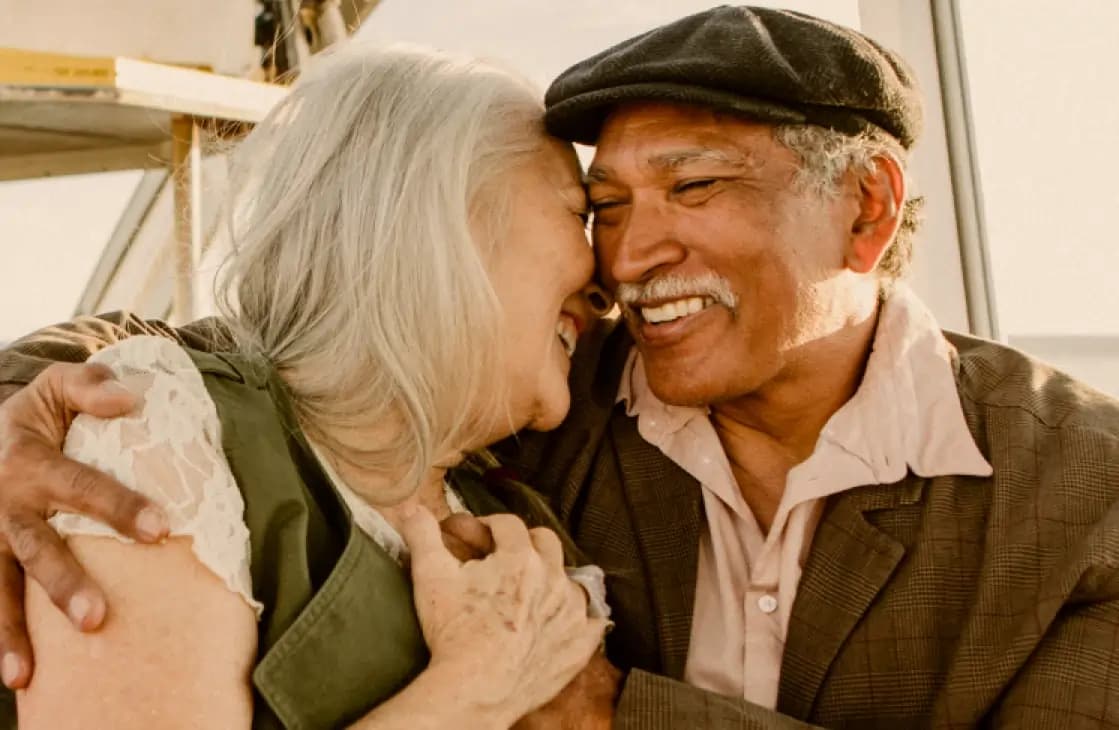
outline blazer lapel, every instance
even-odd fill
[[[663,671],[668,677],[682,679],[689,645],[694,602],[699,540],[703,517],[699,483],[638,434],[636,420],[617,413],[610,424],[623,491],[631,513],[632,523],[651,593]]]
[[[789,624],[780,682],[778,711],[798,718],[809,718],[822,682],[844,644],[906,554],[904,546],[868,521],[865,513],[913,503],[920,498],[921,484],[908,480],[899,484],[866,487],[841,494],[830,500],[828,510],[815,533],[810,554],[802,575]]]

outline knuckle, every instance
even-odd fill
[[[46,508],[46,490],[40,485],[49,482],[50,471],[48,462],[37,459],[27,450],[0,464],[0,503],[15,505],[37,505]]]
[[[488,516],[488,519],[494,527],[509,530],[516,530],[518,527],[523,528],[523,523],[513,515],[508,513],[499,513]]]
[[[14,475],[18,475],[19,471],[25,468],[27,459],[25,455],[31,444],[30,438],[19,429],[8,428],[14,418],[9,411],[2,411],[0,415],[0,420],[5,422],[0,427],[0,466],[0,483]]]
[[[589,599],[585,589],[579,584],[574,581],[568,580],[568,585],[565,598],[567,607],[578,612],[582,616],[586,615]]]
[[[529,529],[529,533],[535,537],[542,539],[553,539],[558,541],[558,537],[554,531],[548,527],[540,526]]]
[[[0,647],[9,648],[20,642],[26,631],[26,625],[23,613],[10,603],[6,602],[0,606]]]
[[[547,527],[537,527],[530,530],[530,533],[537,544],[542,544],[553,550],[562,548],[561,543],[559,538],[555,531]]]
[[[79,506],[87,507],[93,502],[99,492],[100,481],[95,473],[90,470],[76,467],[71,473],[68,480],[67,491]]]
[[[113,372],[108,366],[101,363],[87,363],[78,366],[77,375],[84,381],[91,384],[97,384],[115,377]]]
[[[35,390],[51,393],[59,392],[64,384],[74,377],[75,371],[81,367],[72,363],[54,362],[46,368],[30,383],[28,387]]]
[[[138,493],[125,488],[118,489],[115,484],[99,483],[95,494],[99,498],[104,494],[107,498],[109,490],[113,492],[113,501],[105,508],[103,518],[108,520],[115,526],[121,526],[130,525],[135,518],[148,504],[147,500]],[[90,503],[89,507],[92,512],[96,511],[96,505]]]
[[[9,545],[17,560],[23,565],[32,566],[39,563],[47,548],[46,539],[33,527],[30,522],[20,517],[7,520],[6,529]]]
[[[59,362],[53,362],[44,369],[34,380],[57,380],[66,377],[67,373],[71,372],[75,366],[71,363]]]

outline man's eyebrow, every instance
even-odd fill
[[[732,167],[741,170],[755,169],[762,166],[762,162],[755,156],[745,152],[733,152],[709,148],[689,148],[661,153],[648,158],[647,164],[660,171],[673,171],[689,164],[698,163],[710,163]],[[610,175],[607,169],[592,165],[583,177],[585,185],[609,182]]]
[[[708,148],[693,148],[691,149],[674,150],[656,155],[648,159],[648,164],[656,168],[666,171],[672,171],[692,163],[703,162],[719,164],[740,168],[757,167],[757,162],[753,156],[742,152],[731,152],[723,150]]]

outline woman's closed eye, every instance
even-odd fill
[[[619,200],[602,200],[600,201],[592,201],[590,207],[593,218],[592,225],[597,226],[603,224],[609,224],[612,219],[612,213],[616,213],[625,203]]]

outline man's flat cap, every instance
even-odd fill
[[[736,112],[750,118],[773,123],[812,123],[853,135],[876,127],[892,135],[907,149],[919,136],[922,120],[921,98],[913,73],[898,56],[857,31],[794,11],[738,6],[721,6],[676,21],[629,39],[568,69],[553,82],[546,94],[546,125],[553,136],[593,145],[610,108],[629,101],[665,101],[698,104]]]

